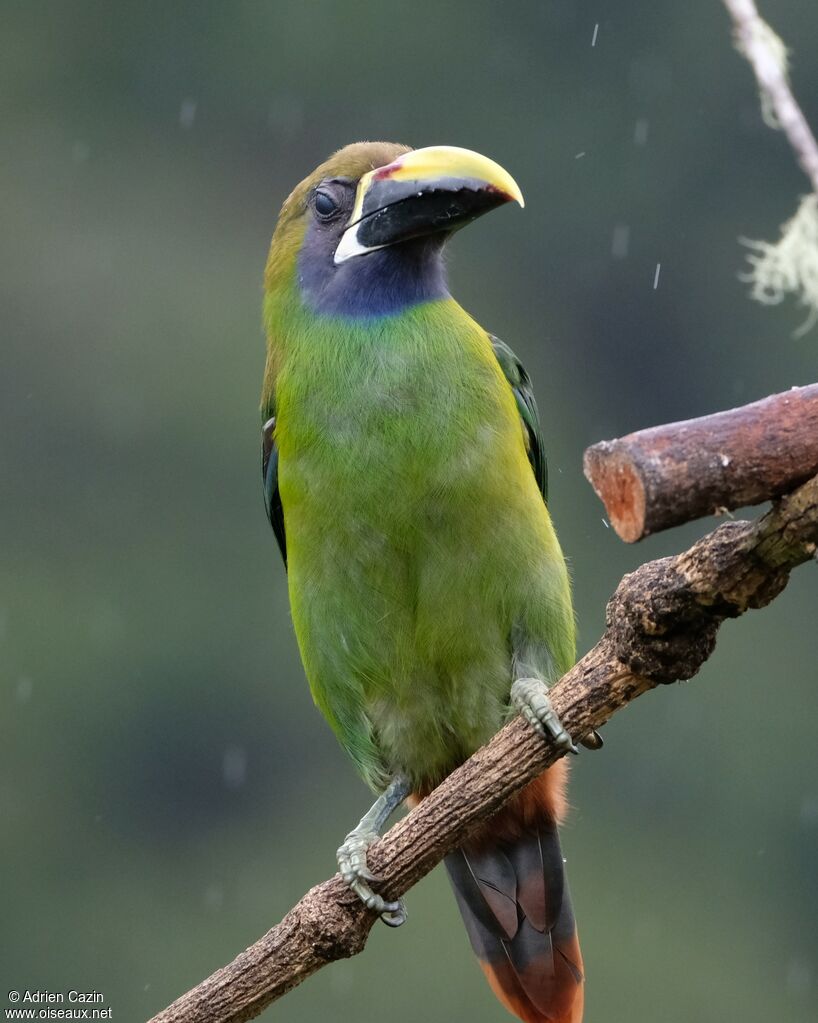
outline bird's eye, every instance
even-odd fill
[[[314,208],[317,215],[320,219],[329,219],[336,213],[339,207],[335,199],[328,193],[324,191],[319,191],[315,193]]]

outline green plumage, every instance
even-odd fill
[[[320,315],[303,305],[293,272],[268,293],[265,313],[274,371],[268,373],[263,405],[266,418],[275,413],[279,495],[286,527],[289,589],[294,623],[313,697],[368,783],[378,789],[397,773],[405,773],[415,788],[427,789],[487,740],[506,720],[511,679],[529,674],[551,681],[569,667],[574,657],[574,627],[566,568],[531,463],[544,487],[544,461],[536,410],[524,372],[505,345],[496,355],[489,337],[451,298],[417,304],[395,315],[358,319]]]
[[[411,793],[421,798],[519,711],[563,750],[577,750],[549,704],[546,687],[574,663],[575,634],[567,571],[547,510],[547,475],[542,430],[530,380],[512,350],[478,326],[448,293],[441,253],[446,238],[481,214],[523,194],[507,171],[480,154],[447,146],[413,150],[393,144],[365,143],[345,147],[300,184],[284,204],[272,242],[265,278],[268,353],[263,394],[263,475],[268,515],[287,567],[293,621],[313,697],[364,778],[380,795],[337,850],[338,871],[352,892],[392,927],[407,919],[402,901],[387,901],[368,869],[366,852],[393,810]],[[473,949],[500,1000],[525,1023],[581,1023],[582,962],[556,828],[564,812],[565,763],[549,768],[464,846],[448,855],[446,864]]]

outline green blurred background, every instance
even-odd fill
[[[260,277],[279,204],[292,186],[332,150],[360,137],[471,147],[499,159],[522,184],[528,207],[501,211],[458,237],[451,249],[452,291],[478,320],[512,344],[533,374],[548,436],[553,513],[572,566],[583,650],[599,636],[605,601],[623,572],[649,558],[679,550],[714,524],[705,521],[629,548],[617,541],[580,469],[586,445],[640,427],[717,410],[817,379],[818,333],[794,340],[802,309],[754,307],[738,277],[741,235],[773,239],[807,187],[782,137],[762,126],[751,72],[733,50],[721,3],[478,2],[48,3],[5,1],[2,7],[0,462],[2,477],[0,797],[0,1009],[8,988],[98,988],[118,1021],[141,1021],[243,949],[334,867],[333,851],[370,799],[309,699],[289,621],[284,572],[262,508],[259,477]],[[715,655],[695,682],[648,695],[609,724],[605,751],[573,763],[572,814],[563,836],[587,966],[587,1021],[814,1021],[818,982],[818,576],[803,567],[771,608],[725,626]],[[327,968],[265,1014],[286,1021],[504,1020],[477,968],[440,869],[409,894],[410,924],[394,933],[378,925],[363,956]],[[818,5],[798,0],[769,1],[765,11],[793,50],[793,84],[813,125],[818,126]]]

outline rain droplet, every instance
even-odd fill
[[[181,127],[186,130],[192,127],[195,120],[197,109],[197,101],[191,98],[185,98],[181,104],[179,114],[179,122]]]
[[[814,795],[808,795],[803,798],[800,810],[800,820],[803,825],[808,826],[813,826],[818,824],[818,796]]]
[[[811,990],[812,984],[812,973],[809,965],[803,961],[797,960],[793,960],[788,964],[786,978],[786,985],[787,993],[791,996],[799,996],[807,994]]]
[[[224,783],[227,788],[237,789],[243,786],[246,780],[248,758],[244,748],[237,746],[228,746],[224,753],[222,764],[222,774]]]
[[[204,895],[204,901],[207,908],[211,910],[220,910],[224,902],[224,892],[222,887],[216,884],[211,884],[206,889]]]
[[[635,145],[640,146],[640,147],[646,145],[648,137],[649,124],[648,120],[644,118],[639,118],[635,123],[633,140]]]
[[[611,246],[611,253],[614,259],[625,259],[628,253],[630,234],[630,226],[619,224],[614,228]]]

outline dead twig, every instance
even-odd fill
[[[610,521],[621,539],[630,542],[705,515],[757,504],[786,492],[818,472],[818,383],[790,390],[738,408],[699,418],[639,431],[616,440],[600,442],[585,450],[584,473],[604,504]]]

